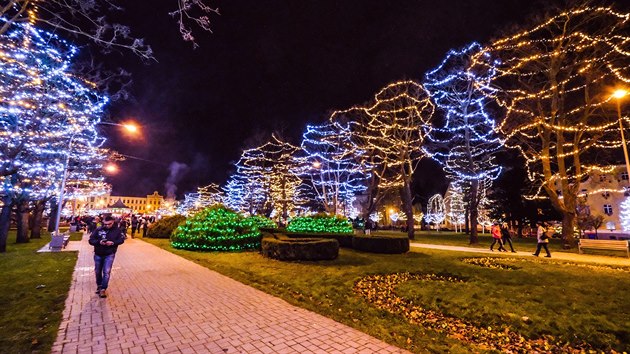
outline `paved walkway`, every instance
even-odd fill
[[[618,266],[630,266],[630,260],[626,257],[616,257],[595,255],[571,253],[567,252],[552,252],[552,256],[550,260],[558,260],[580,262]],[[495,254],[521,256],[535,258],[532,254],[535,250],[535,244],[531,249],[526,252],[520,251],[515,253],[507,252],[490,251],[489,249],[463,246],[455,246],[428,244],[413,242],[409,245],[413,248],[420,248],[444,250],[465,252],[497,255]],[[538,258],[544,259],[550,259],[544,257],[545,253],[544,248]],[[619,251],[620,256],[624,254]]]
[[[282,300],[240,283],[150,244],[136,240],[129,240],[119,248],[112,273],[108,298],[102,299],[95,294],[92,249],[85,236],[83,242],[70,242],[70,247],[79,249],[79,256],[57,338],[51,353],[221,353],[408,353],[354,329],[309,311],[293,306]]]

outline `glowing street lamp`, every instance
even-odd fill
[[[111,174],[114,174],[118,172],[119,170],[118,166],[114,164],[110,163],[111,164],[108,164],[104,167],[105,171]]]
[[[617,109],[621,135],[622,141],[622,145],[625,159],[626,171],[630,179],[630,160],[629,160],[627,148],[624,134],[624,130],[621,117],[621,101],[624,97],[628,95],[628,91],[622,89],[618,89],[613,93],[612,97],[617,98]]]

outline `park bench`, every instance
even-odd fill
[[[598,249],[607,250],[612,250],[625,251],[628,257],[630,258],[630,248],[629,244],[627,240],[604,240],[584,239],[580,239],[578,247],[579,249],[579,253],[582,254],[582,248]]]
[[[49,245],[49,248],[53,250],[61,250],[62,248],[66,248],[69,242],[70,236],[69,232],[61,235],[62,237],[53,236]]]

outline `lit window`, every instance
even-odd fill
[[[604,213],[609,216],[613,214],[613,212],[612,205],[608,204],[604,204]]]

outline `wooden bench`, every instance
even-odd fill
[[[580,239],[578,247],[579,247],[579,253],[582,254],[582,248],[600,249],[605,250],[610,250],[625,251],[629,259],[630,257],[630,248],[629,244],[627,240],[604,240],[584,239]]]

